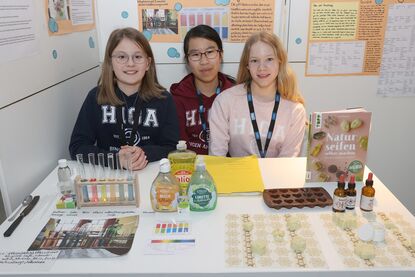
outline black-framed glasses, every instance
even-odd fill
[[[207,50],[204,52],[192,52],[186,55],[191,61],[199,61],[201,60],[203,55],[208,59],[215,59],[221,51],[222,50],[216,49],[209,49],[211,50]]]
[[[125,53],[121,52],[122,53],[118,53],[111,56],[117,63],[122,64],[127,64],[130,59],[131,58],[134,64],[141,64],[145,62],[146,58],[144,55],[136,53],[136,54],[131,55],[131,56]]]

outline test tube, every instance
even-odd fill
[[[94,153],[90,153],[88,154],[89,172],[88,176],[90,180],[91,181],[95,181],[96,179],[95,159],[95,155]]]
[[[96,181],[95,162],[95,154],[93,153],[89,153],[88,155],[88,159],[90,172],[89,177],[90,177],[90,181]],[[96,185],[92,185],[91,187],[92,199],[93,202],[98,202],[98,196],[97,187]]]
[[[126,153],[127,169],[128,170],[127,179],[128,181],[132,181],[133,179],[132,162],[132,160],[131,153]],[[134,199],[134,193],[133,184],[128,184],[128,199],[129,201],[133,201]]]
[[[116,153],[116,159],[117,171],[116,176],[117,180],[124,180],[124,171],[122,165],[121,167],[120,154],[118,153]],[[119,200],[124,202],[125,198],[124,184],[120,184],[118,185],[119,189]]]
[[[108,167],[106,169],[106,178],[111,181],[115,180],[115,169],[114,154],[112,153],[108,153],[107,156],[107,163]]]
[[[101,181],[105,181],[105,168],[104,170],[105,160],[104,153],[98,153],[98,171],[99,171],[98,175],[98,179]],[[101,201],[106,203],[107,199],[106,185],[100,185],[101,191]]]
[[[83,159],[83,154],[77,154],[76,156],[77,162],[77,166],[81,181],[81,182],[86,180],[85,177],[86,179],[85,169]],[[88,190],[86,185],[82,185],[82,191],[84,202],[88,202],[90,201],[89,199]]]
[[[113,153],[108,153],[107,156],[107,161],[108,165],[107,172],[107,179],[110,181],[116,180],[115,179],[114,157]],[[116,200],[116,190],[115,185],[111,185],[113,184],[109,185],[110,193],[110,200],[111,202],[115,202]]]

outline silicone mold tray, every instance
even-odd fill
[[[306,207],[322,207],[329,206],[333,204],[332,198],[324,188],[320,187],[308,187],[306,188],[292,188],[270,189],[265,189],[263,192],[263,197],[265,202],[267,206],[277,209],[283,208],[287,208],[289,209],[293,207],[301,208]]]

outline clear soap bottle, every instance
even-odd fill
[[[153,182],[150,192],[150,197],[153,210],[159,212],[173,212],[177,211],[177,207],[179,191],[179,185],[176,179],[170,172],[170,163],[168,159],[164,158],[160,160],[160,170],[157,176]]]
[[[69,167],[66,159],[62,159],[58,160],[58,188],[62,195],[70,195],[74,194],[73,181],[72,183],[71,175],[71,171]]]
[[[196,163],[196,169],[193,173],[190,181],[188,189],[189,205],[191,211],[205,211],[214,210],[216,206],[217,202],[217,192],[215,184],[213,179],[209,173],[206,169],[206,165],[202,156],[198,156]]]

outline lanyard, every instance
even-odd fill
[[[197,88],[196,90],[196,94],[198,98],[199,104],[199,109],[198,107],[199,114],[201,121],[203,133],[205,137],[206,141],[207,144],[208,142],[208,134],[207,122],[205,116],[206,109],[203,103],[203,98],[201,93]],[[216,95],[220,94],[220,89],[219,85],[216,89],[215,93]]]
[[[117,123],[119,127],[120,135],[121,145],[126,145],[133,146],[135,134],[137,133],[140,111],[142,103],[142,99],[137,94],[138,100],[139,101],[135,101],[135,106],[134,104],[135,109],[134,114],[132,131],[131,132],[128,141],[125,135],[125,129],[124,131],[125,126],[122,115],[122,110],[123,106],[120,106],[116,107]],[[126,103],[127,109],[127,116],[126,123],[128,123],[128,117],[129,109],[126,100],[124,99]]]
[[[247,100],[249,108],[251,121],[257,145],[261,158],[265,158],[270,141],[271,140],[275,124],[280,100],[280,95],[278,91],[276,91],[275,97],[275,101],[273,110],[269,127],[266,139],[264,150],[262,148],[261,138],[256,119],[255,111],[254,110],[253,99],[251,91],[249,86],[247,90]]]

